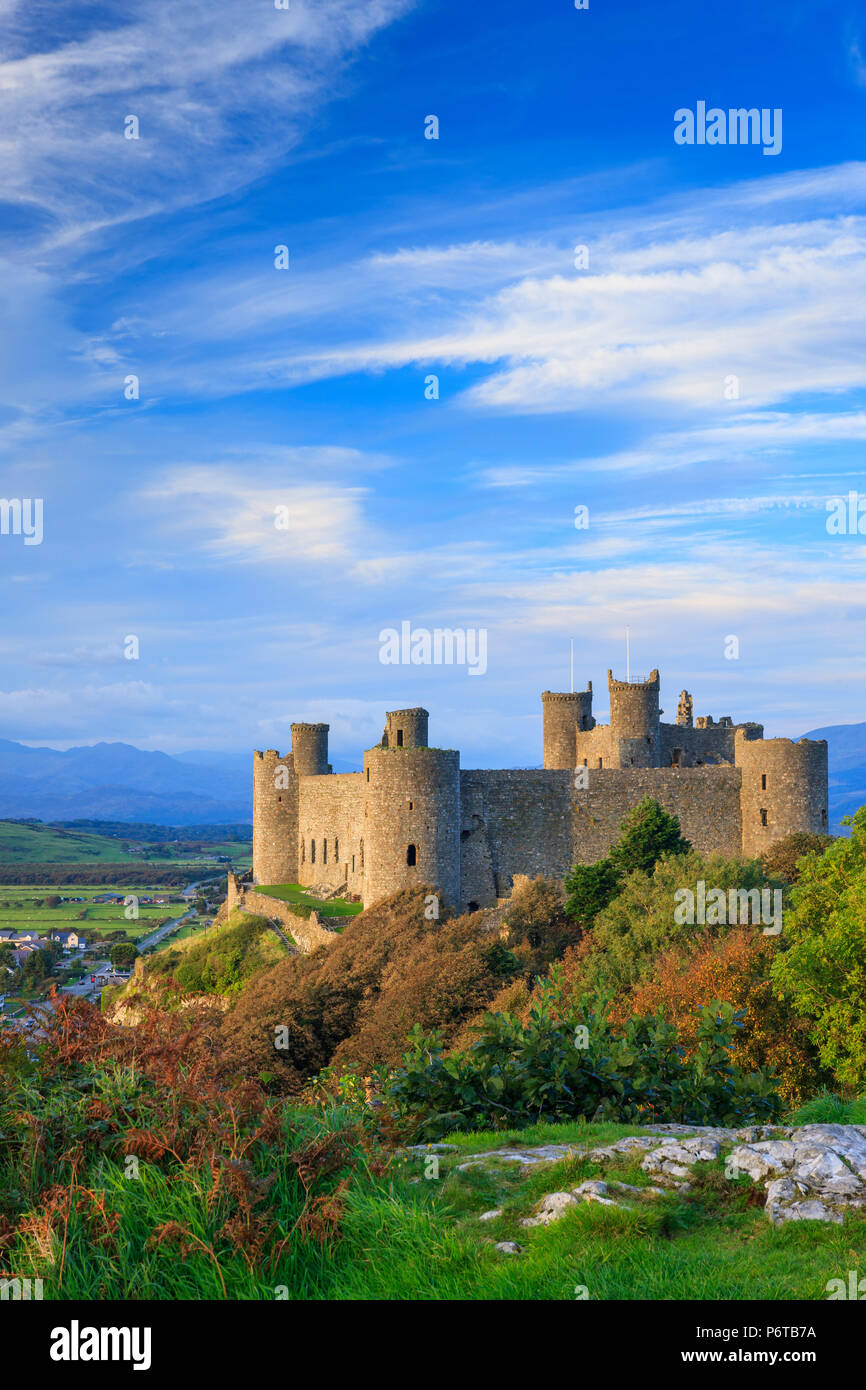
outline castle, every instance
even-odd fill
[[[610,724],[598,725],[592,715],[592,684],[582,693],[542,693],[544,767],[539,769],[462,770],[458,751],[428,747],[428,711],[417,707],[388,713],[381,743],[364,753],[362,772],[333,775],[328,760],[328,724],[292,724],[292,752],[282,756],[275,750],[254,753],[253,881],[260,885],[295,883],[323,889],[343,886],[367,906],[412,884],[431,884],[449,905],[465,911],[492,904],[509,893],[515,874],[561,878],[577,862],[593,862],[606,854],[627,811],[648,795],[679,817],[682,831],[699,852],[754,856],[791,831],[826,832],[828,823],[827,743],[820,741],[763,738],[763,725],[694,716],[690,693],[681,693],[675,723],[661,723],[658,670],[645,681],[619,681],[609,671]]]

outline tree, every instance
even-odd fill
[[[853,827],[850,838],[837,838],[820,857],[812,855],[801,861],[799,878],[791,893],[791,909],[786,916],[784,940],[789,948],[774,963],[772,978],[778,990],[811,1020],[810,1036],[817,1046],[822,1063],[832,1070],[842,1086],[855,1088],[859,1094],[866,1085],[866,835],[866,806],[842,823]]]
[[[592,927],[596,917],[616,897],[621,877],[608,858],[587,865],[577,863],[564,880],[567,896],[566,911],[582,931],[587,931]]]
[[[596,918],[591,935],[592,953],[583,964],[583,978],[588,985],[617,993],[653,976],[660,953],[669,948],[680,950],[686,955],[693,953],[707,936],[717,937],[727,934],[737,922],[676,921],[677,892],[687,888],[694,892],[699,881],[726,894],[732,889],[747,890],[772,886],[760,861],[726,859],[718,855],[705,858],[694,852],[668,855],[659,860],[651,873],[633,872],[624,879],[619,893]]]
[[[56,894],[52,894],[45,899],[45,905],[50,908],[55,908],[61,905],[61,897]]]
[[[806,832],[795,832],[776,841],[761,856],[770,874],[782,877],[793,883],[799,879],[799,861],[807,854],[821,855],[833,842],[833,836]]]
[[[127,969],[131,968],[139,954],[137,947],[133,943],[119,942],[112,946],[109,955],[110,962],[117,969]]]
[[[619,873],[626,874],[638,870],[644,873],[651,873],[656,863],[665,854],[683,855],[691,849],[690,843],[682,836],[678,816],[668,814],[656,800],[646,797],[624,818],[619,827],[619,837],[609,854],[610,862]]]

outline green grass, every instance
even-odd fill
[[[825,1123],[866,1125],[866,1097],[850,1100],[844,1100],[825,1090],[813,1098],[788,1117],[787,1123],[798,1125]]]
[[[181,915],[186,909],[186,905],[166,903],[154,905],[139,903],[139,919],[126,919],[123,904],[96,904],[93,898],[107,892],[136,896],[149,895],[149,889],[141,884],[118,888],[114,884],[102,886],[0,886],[0,928],[17,931],[34,930],[47,935],[52,930],[77,930],[90,939],[95,932],[125,931],[130,938],[135,939],[154,930],[159,922]],[[44,905],[44,900],[51,895],[80,897],[85,901],[67,903],[51,908]],[[168,890],[156,890],[159,896],[168,896]],[[36,900],[41,900],[44,906],[35,906]],[[23,903],[20,908],[11,905],[18,902]]]
[[[101,863],[121,864],[125,861],[141,863],[142,853],[124,854],[122,839],[76,830],[67,830],[43,824],[26,825],[0,819],[0,864],[72,864],[97,865]],[[203,844],[199,855],[178,856],[171,846],[146,845],[148,862],[156,864],[189,864],[205,869],[214,869],[212,864],[202,863],[201,855],[225,855],[231,857],[234,867],[243,868],[251,862],[251,844],[243,842],[228,842],[220,845]],[[129,843],[147,844],[130,834]]]
[[[439,1172],[425,1177],[425,1157],[395,1157],[386,1173],[372,1172],[364,1152],[352,1141],[352,1182],[344,1194],[338,1237],[319,1239],[296,1228],[305,1198],[290,1154],[315,1136],[350,1130],[355,1114],[339,1105],[320,1115],[279,1101],[282,1129],[254,1158],[248,1176],[263,1183],[274,1242],[289,1238],[273,1263],[266,1257],[246,1259],[226,1235],[228,1185],[215,1187],[212,1169],[142,1161],[134,1181],[110,1150],[96,1147],[92,1171],[79,1174],[79,1183],[105,1201],[95,1222],[85,1201],[68,1207],[68,1228],[56,1223],[49,1248],[20,1236],[5,1258],[21,1277],[44,1277],[46,1299],[112,1299],[426,1301],[723,1300],[824,1300],[827,1282],[866,1264],[866,1215],[850,1215],[843,1226],[806,1222],[774,1228],[763,1214],[763,1195],[745,1178],[729,1182],[720,1163],[697,1165],[688,1199],[673,1191],[660,1198],[628,1196],[632,1211],[582,1203],[549,1227],[524,1228],[520,1223],[546,1193],[572,1188],[587,1177],[602,1176],[646,1187],[651,1183],[634,1158],[603,1170],[587,1161],[587,1148],[637,1132],[633,1126],[606,1124],[541,1125],[513,1136],[520,1144],[575,1143],[577,1151],[562,1161],[528,1168],[505,1163],[457,1172],[467,1153],[501,1146],[511,1135],[484,1133],[452,1136],[458,1152],[438,1156]],[[92,1088],[46,1093],[58,1123],[75,1133],[92,1095],[108,1097],[124,1111],[133,1106],[139,1081],[133,1071],[116,1068],[95,1074]],[[0,1165],[14,1204],[21,1204],[20,1172],[14,1146]],[[38,1153],[33,1161],[45,1180],[58,1181],[55,1158]],[[333,1191],[347,1167],[329,1172],[317,1191]],[[518,1256],[499,1253],[494,1244],[515,1239],[524,1249]],[[491,1208],[502,1207],[502,1216],[484,1224],[477,1218]],[[181,1235],[160,1240],[168,1222]],[[69,1141],[52,1130],[51,1145]],[[62,1282],[58,1282],[63,1229]]]
[[[146,978],[172,976],[185,991],[193,993],[210,993],[230,996],[238,994],[248,980],[286,957],[287,949],[280,937],[271,930],[264,919],[235,910],[224,925],[204,931],[178,946],[169,938],[164,948],[147,957]]]
[[[467,1152],[500,1147],[503,1135],[450,1135],[460,1152],[439,1158],[439,1178],[424,1179],[424,1161],[410,1159],[401,1165],[388,1192],[352,1187],[342,1231],[353,1257],[337,1265],[327,1296],[335,1299],[442,1300],[573,1300],[586,1294],[590,1299],[809,1300],[826,1298],[826,1283],[866,1261],[866,1216],[849,1216],[843,1226],[806,1222],[776,1228],[769,1223],[748,1179],[727,1181],[722,1163],[698,1165],[688,1201],[677,1194],[643,1200],[629,1196],[633,1211],[582,1203],[549,1227],[523,1228],[519,1222],[547,1192],[569,1190],[588,1177],[614,1178],[642,1187],[651,1183],[635,1161],[602,1170],[581,1156],[529,1169],[508,1163],[456,1172]],[[608,1143],[635,1130],[625,1126],[547,1125],[514,1136],[519,1142]],[[496,1241],[512,1240],[524,1247],[520,1255],[503,1255],[495,1250]],[[502,1207],[503,1216],[483,1224],[477,1219],[483,1211]]]
[[[322,915],[331,916],[353,916],[363,911],[363,904],[348,902],[339,898],[325,901],[318,899],[308,890],[297,884],[281,884],[281,885],[259,886],[257,891],[306,910],[314,910]]]
[[[20,863],[82,863],[86,864],[117,863],[132,857],[123,854],[119,841],[108,837],[76,831],[67,831],[44,825],[23,825],[7,821],[0,821],[0,862],[9,864]]]

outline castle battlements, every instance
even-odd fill
[[[343,885],[369,905],[405,887],[428,883],[451,905],[464,910],[490,905],[508,894],[515,874],[562,876],[577,862],[592,862],[606,855],[624,815],[647,795],[679,817],[683,832],[700,852],[755,855],[792,831],[826,832],[828,801],[826,741],[764,739],[762,724],[694,715],[691,694],[681,691],[675,724],[661,721],[659,671],[653,670],[646,681],[621,681],[608,672],[609,723],[597,724],[592,713],[592,683],[583,692],[542,692],[544,767],[500,770],[463,770],[458,751],[428,747],[429,711],[419,707],[388,712],[380,744],[364,752],[362,772],[334,774],[328,761],[328,724],[293,724],[291,752],[254,752],[253,878],[257,884]]]

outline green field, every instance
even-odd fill
[[[102,863],[118,864],[127,861],[141,865],[142,849],[133,854],[124,853],[122,839],[79,831],[72,831],[41,824],[30,825],[0,820],[0,864],[65,864],[98,865]],[[146,850],[147,860],[155,864],[202,865],[204,859],[207,868],[216,867],[205,856],[225,855],[231,857],[234,865],[243,870],[251,864],[251,845],[241,842],[227,842],[222,844],[202,846],[200,854],[179,856],[170,845],[154,845]]]
[[[95,887],[42,885],[29,887],[0,885],[0,929],[17,931],[34,930],[44,934],[56,929],[79,930],[88,938],[95,932],[125,931],[129,937],[134,939],[153,930],[160,921],[179,916],[186,910],[186,905],[178,903],[139,904],[139,919],[126,919],[123,904],[97,904],[92,901],[94,897],[109,892],[140,896],[150,894],[144,885]],[[51,908],[44,905],[44,900],[51,895],[79,897],[85,901],[65,903]],[[157,890],[159,896],[168,896],[168,889]],[[43,906],[34,905],[41,899]]]
[[[257,891],[303,909],[314,910],[322,915],[331,916],[352,916],[363,912],[363,904],[348,902],[338,898],[326,901],[318,899],[298,884],[283,884],[281,885],[260,886]]]

